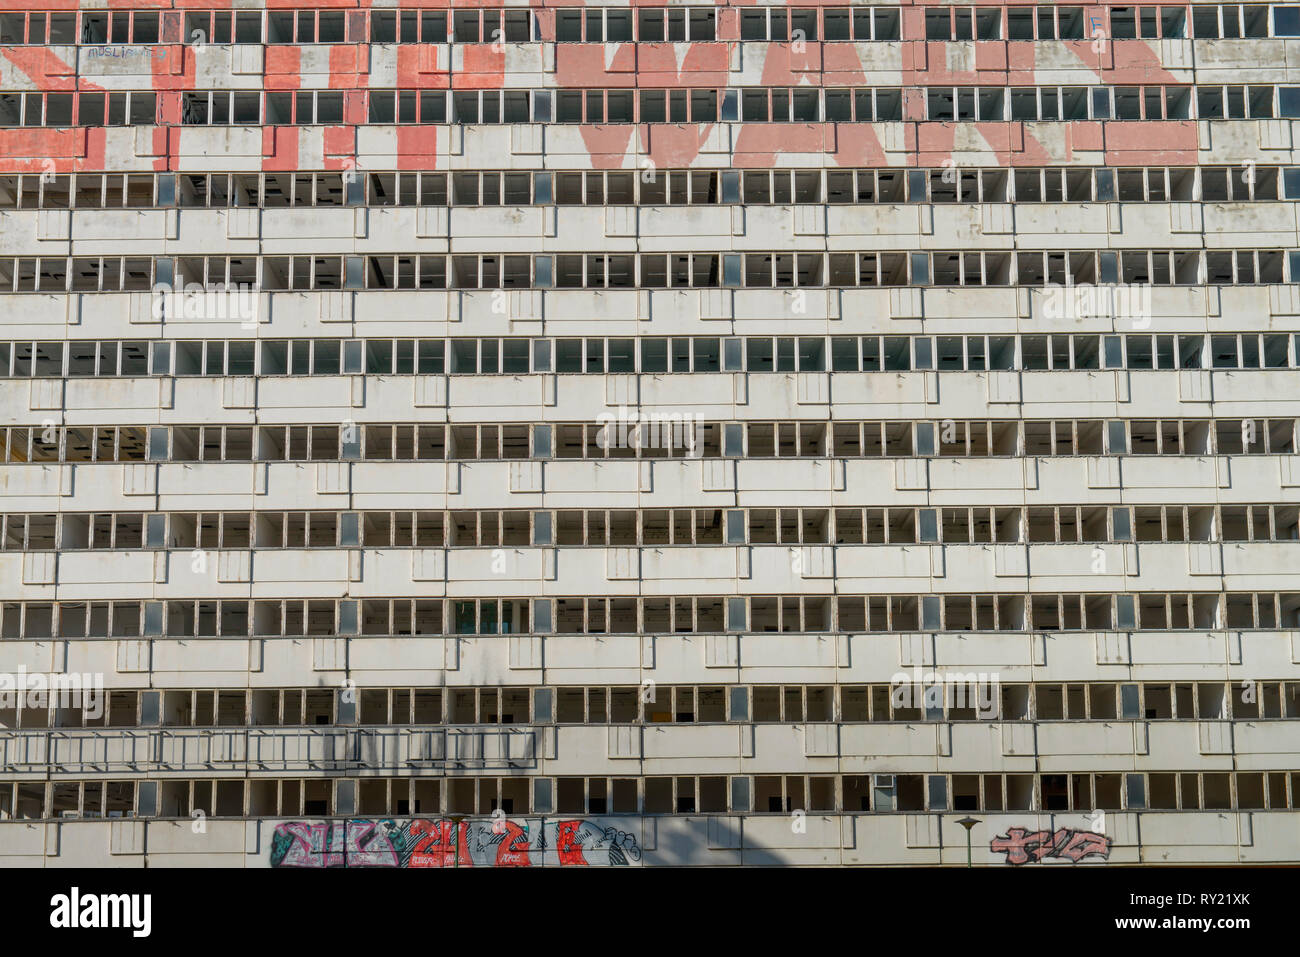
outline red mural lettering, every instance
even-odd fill
[[[467,830],[464,822],[457,823],[447,820],[415,820],[410,823],[408,833],[413,836],[419,836],[412,849],[407,866],[413,868],[439,868],[474,865],[468,854],[465,839]],[[453,828],[459,828],[459,834],[453,833]]]
[[[557,851],[562,866],[589,866],[584,856],[582,844],[577,842],[577,831],[583,822],[576,820],[557,822]]]
[[[502,839],[498,847],[495,863],[497,867],[526,867],[531,866],[528,838],[526,831],[513,821],[502,821],[503,832]]]

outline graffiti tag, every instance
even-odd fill
[[[271,839],[270,866],[277,868],[315,868],[368,867],[401,868],[564,866],[624,866],[641,861],[641,850],[632,834],[588,820],[454,820],[442,818],[397,820],[293,821],[277,824]]]
[[[1009,827],[1006,835],[999,836],[990,842],[990,850],[1006,854],[1006,864],[1019,865],[1031,862],[1039,862],[1047,858],[1067,859],[1075,864],[1087,857],[1097,857],[1108,860],[1112,839],[1090,831],[1080,831],[1068,828],[1061,828],[1055,831],[1043,830],[1031,832],[1021,826]]]

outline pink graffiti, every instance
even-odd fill
[[[397,854],[387,836],[374,822],[354,821],[340,822],[310,824],[303,822],[291,822],[277,826],[276,835],[280,836],[282,830],[291,838],[278,866],[293,867],[399,867]]]
[[[1031,832],[1021,826],[1009,827],[1006,835],[999,836],[990,842],[990,850],[999,853],[1006,853],[1006,864],[1019,865],[1031,862],[1039,862],[1047,858],[1061,858],[1076,863],[1085,858],[1093,856],[1108,859],[1112,839],[1094,832],[1062,828],[1055,831],[1043,830]]]

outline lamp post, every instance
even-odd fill
[[[963,826],[966,832],[967,852],[967,865],[969,869],[972,866],[971,851],[971,830],[980,821],[969,816],[957,821],[959,825]]]

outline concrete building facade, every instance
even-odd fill
[[[1280,862],[1300,859],[1300,453],[1299,73],[1300,5],[750,4],[50,3],[0,11],[0,861],[8,865],[336,867],[833,864],[1000,866]]]

